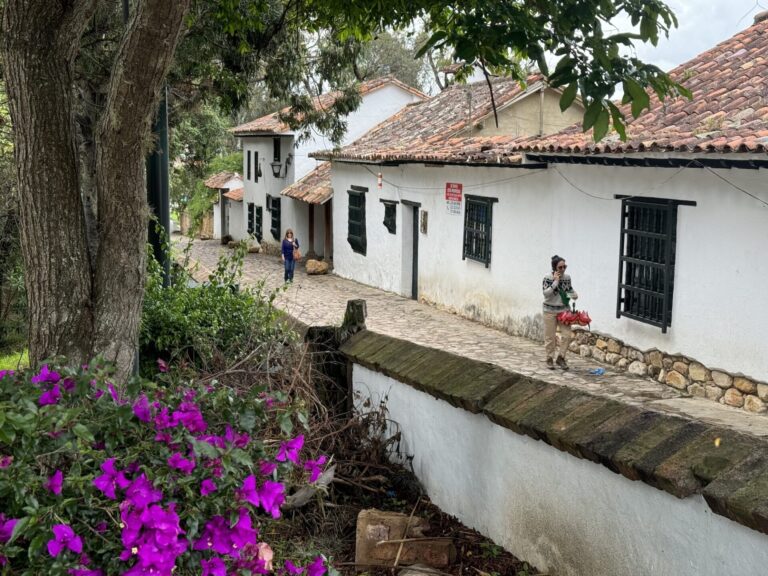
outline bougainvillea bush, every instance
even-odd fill
[[[0,372],[0,574],[91,576],[188,574],[211,576],[266,574],[321,576],[328,571],[323,556],[287,559],[275,557],[270,544],[259,539],[259,528],[279,515],[287,494],[299,486],[316,481],[326,461],[325,456],[304,454],[302,436],[265,439],[275,420],[286,421],[287,404],[257,385],[241,392],[217,383],[197,384],[170,373],[158,373],[153,382],[137,380],[120,389],[110,383],[110,370],[96,362],[78,369],[49,364],[34,372]]]

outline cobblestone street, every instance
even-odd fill
[[[367,326],[369,330],[477,360],[493,363],[513,372],[559,385],[570,386],[595,394],[655,410],[683,414],[701,421],[727,426],[743,432],[768,437],[768,416],[751,414],[704,399],[683,396],[675,390],[652,380],[617,371],[608,366],[571,354],[568,359],[571,368],[568,372],[548,370],[543,362],[542,344],[509,334],[425,304],[332,275],[308,276],[300,264],[296,269],[294,283],[277,297],[278,306],[292,317],[308,326],[337,325],[341,323],[348,299],[364,299],[367,303]],[[274,289],[283,285],[283,270],[279,257],[261,254],[247,254],[243,274],[246,283],[255,284],[263,280],[267,288]],[[202,281],[215,266],[220,253],[232,253],[215,240],[194,242],[191,251],[192,259],[199,264],[195,276]],[[589,374],[590,370],[598,367],[605,368],[605,374],[600,376]],[[176,242],[185,241],[177,236]]]

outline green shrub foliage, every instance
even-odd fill
[[[295,559],[276,558],[269,544],[260,540],[258,526],[279,517],[285,497],[295,486],[316,483],[325,463],[325,457],[310,459],[303,454],[303,436],[281,437],[278,423],[298,416],[281,396],[273,396],[258,385],[239,391],[214,381],[200,385],[171,375],[162,361],[153,381],[135,381],[120,390],[110,383],[110,371],[97,360],[87,367],[45,365],[37,372],[0,372],[0,570],[3,574],[83,576],[201,574],[207,576],[265,574],[273,573],[318,576],[326,573],[325,560],[320,556]]]

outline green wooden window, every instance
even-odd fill
[[[348,190],[348,242],[354,251],[366,256],[367,250],[366,219],[365,214],[366,196],[367,188],[351,186],[351,190]]]
[[[469,259],[484,263],[487,268],[491,260],[492,224],[492,207],[497,198],[480,197],[465,195],[465,202],[463,259]]]

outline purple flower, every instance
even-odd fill
[[[102,521],[97,524],[94,528],[98,533],[102,534],[107,531],[108,527],[108,525],[106,522]]]
[[[128,402],[121,398],[116,388],[112,383],[108,383],[108,390],[115,404],[120,405],[124,405]]]
[[[168,407],[164,407],[155,415],[155,427],[157,430],[161,430],[169,428],[173,428],[177,426],[179,422],[175,415],[170,414]]]
[[[81,539],[72,529],[69,525],[63,524],[57,524],[52,527],[54,538],[47,542],[47,547],[49,554],[53,557],[58,556],[63,550],[67,549],[78,554],[82,553],[83,544]]]
[[[194,543],[193,548],[196,550],[209,550],[221,554],[229,554],[232,549],[232,545],[230,535],[229,523],[221,516],[213,516],[205,525],[200,536]]]
[[[324,576],[326,572],[325,562],[323,556],[317,556],[312,563],[307,566],[307,576]]]
[[[39,405],[43,406],[48,405],[56,405],[61,397],[61,393],[58,384],[54,384],[51,389],[44,392],[40,396],[38,401]]]
[[[298,455],[304,444],[304,435],[300,435],[295,438],[286,442],[282,443],[275,460],[282,462],[289,460],[298,465]]]
[[[285,501],[285,488],[283,484],[276,482],[266,481],[258,493],[258,497],[262,507],[265,511],[271,514],[273,518],[280,518],[280,505]]]
[[[152,574],[171,574],[175,565],[176,557],[186,551],[187,542],[181,537],[184,533],[179,524],[179,519],[173,504],[166,509],[158,505],[149,505],[145,508],[137,508],[127,501],[120,504],[123,527],[121,539],[125,549],[119,556],[124,562],[136,558],[136,564],[123,574],[139,575]]]
[[[0,370],[0,380],[1,380],[7,376],[12,376],[15,374],[15,370]]]
[[[231,531],[231,536],[233,547],[233,555],[238,555],[240,551],[249,545],[255,545],[257,541],[257,532],[253,527],[249,511],[243,507],[238,510],[239,516],[238,522],[234,526]]]
[[[227,576],[226,566],[222,559],[215,557],[210,560],[201,560],[202,572],[202,576]]]
[[[61,378],[60,374],[54,371],[50,371],[47,364],[42,366],[39,373],[31,378],[31,383],[38,384],[48,382],[56,384]]]
[[[62,471],[57,469],[53,475],[49,478],[45,484],[45,488],[56,495],[60,495],[62,491],[63,481],[63,475]]]
[[[173,412],[173,416],[192,434],[205,432],[207,425],[198,406],[193,402],[182,402],[177,410]]]
[[[100,569],[93,570],[85,568],[70,568],[67,573],[73,576],[104,576],[104,574]]]
[[[145,394],[142,393],[138,399],[134,402],[133,407],[133,413],[140,421],[145,422],[151,422],[151,414],[148,400]]]
[[[142,474],[131,482],[126,491],[126,500],[131,504],[137,508],[142,509],[155,502],[159,502],[162,498],[161,490],[157,490],[147,478],[145,474]]]
[[[4,514],[0,513],[0,544],[4,544],[8,542],[12,536],[16,525],[18,523],[18,519],[6,519]]]
[[[297,566],[290,560],[286,560],[284,567],[286,571],[290,574],[295,575],[299,575],[304,573],[304,568]]]
[[[192,459],[187,459],[183,457],[180,453],[176,452],[167,459],[168,465],[173,468],[179,470],[186,475],[191,474],[194,469],[196,465],[195,461]]]
[[[160,358],[158,358],[156,362],[157,362],[158,370],[163,373],[164,373],[168,372],[169,368],[169,364],[164,360]]]
[[[235,432],[229,425],[227,425],[224,437],[224,440],[228,443],[238,448],[245,448],[250,441],[250,436],[244,433],[240,434]]]
[[[63,379],[62,386],[66,392],[72,392],[75,388],[76,384],[74,380],[68,378],[64,380]]]
[[[200,492],[202,496],[206,496],[216,491],[217,487],[213,480],[209,479],[204,479],[201,484]]]
[[[0,469],[5,469],[9,467],[13,462],[14,457],[11,455],[4,455],[0,456]]]
[[[322,455],[315,460],[310,460],[306,461],[303,468],[310,471],[310,483],[314,483],[318,479],[322,472],[322,467],[327,460],[326,455]]]
[[[93,480],[93,485],[108,497],[112,499],[116,499],[116,488],[125,489],[131,484],[127,479],[122,471],[118,471],[115,467],[115,458],[109,458],[100,467],[104,473]]]
[[[259,465],[259,469],[262,474],[266,476],[271,476],[278,466],[277,463],[266,461],[261,461]]]
[[[259,505],[259,495],[256,486],[256,481],[255,476],[250,475],[244,479],[243,485],[240,491],[240,496],[242,499],[256,507]]]

